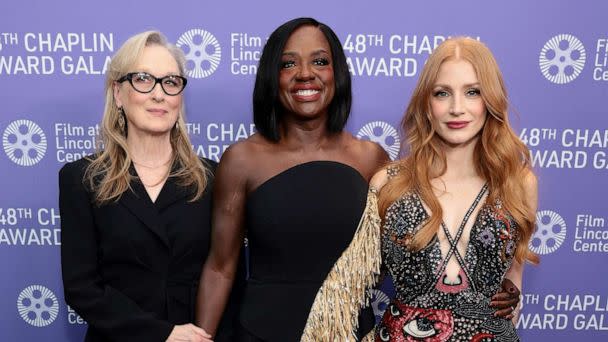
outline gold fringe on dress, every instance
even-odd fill
[[[367,198],[365,209],[352,241],[333,266],[316,295],[301,340],[305,342],[337,342],[356,341],[356,334],[360,309],[369,303],[369,295],[368,290],[374,286],[380,273],[381,259],[380,245],[381,223],[378,210],[376,189],[370,187]],[[370,334],[364,340],[369,341]]]
[[[375,340],[375,328],[374,328],[359,342],[374,342]]]

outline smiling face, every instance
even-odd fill
[[[127,119],[129,135],[139,136],[143,135],[168,135],[176,123],[182,103],[182,94],[171,96],[167,95],[161,88],[160,84],[156,84],[151,92],[143,94],[135,90],[128,81],[114,84],[114,95],[117,106],[123,108]],[[151,45],[145,47],[140,57],[128,72],[145,72],[159,78],[169,75],[181,75],[177,62],[168,49],[159,45]]]
[[[279,95],[280,101],[285,110],[287,115],[294,115],[300,119],[311,119],[321,117],[327,117],[328,108],[334,96],[335,90],[334,74],[331,50],[328,42],[324,35],[318,28],[311,26],[302,26],[295,30],[288,39],[283,52],[279,80]]]
[[[433,87],[430,101],[431,107],[431,115],[436,127],[436,132],[447,145],[454,146],[464,145],[476,141],[479,133],[483,127],[486,119],[486,107],[481,95],[480,85],[475,70],[469,62],[461,59],[449,59],[441,64]]]

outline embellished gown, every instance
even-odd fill
[[[240,312],[240,321],[248,341],[353,341],[374,327],[374,316],[371,308],[364,310],[365,314],[359,315],[361,304],[365,302],[364,289],[349,289],[349,284],[355,284],[351,278],[360,275],[357,280],[367,279],[371,282],[374,274],[364,274],[357,266],[366,263],[365,254],[356,251],[368,238],[357,233],[357,227],[366,204],[368,184],[358,171],[348,165],[331,161],[313,161],[294,166],[269,179],[253,191],[247,199],[245,220],[249,243],[250,271]]]
[[[495,310],[489,307],[490,298],[497,292],[506,273],[512,263],[517,236],[517,227],[513,219],[502,207],[500,201],[490,204],[481,201],[487,189],[485,185],[468,211],[456,234],[452,236],[445,226],[441,226],[450,245],[447,254],[443,256],[436,236],[423,250],[411,252],[404,245],[421,227],[423,223],[429,216],[418,194],[414,192],[407,194],[391,204],[387,210],[383,227],[381,252],[384,265],[393,279],[397,297],[388,306],[376,330],[375,341],[423,341],[428,342],[451,341],[520,341],[511,320],[492,316]],[[455,285],[446,283],[446,265],[453,255],[459,263],[460,271]],[[462,235],[468,219],[474,220],[465,254],[461,255],[456,246]],[[476,218],[471,217],[474,209],[481,204]]]

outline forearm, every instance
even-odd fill
[[[227,270],[220,270],[209,265],[205,264],[202,272],[198,290],[195,317],[195,324],[202,328],[213,336],[215,336],[220,321],[229,297],[233,284],[235,276],[235,269]]]
[[[513,263],[505,276],[507,278],[512,281],[515,286],[519,289],[519,292],[523,294],[523,287],[522,289],[523,281],[523,264],[513,260]],[[512,319],[514,324],[518,323],[517,322],[521,305],[518,305],[514,310],[512,314],[513,318]]]

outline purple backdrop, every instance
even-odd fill
[[[512,122],[531,150],[539,181],[540,198],[536,233],[531,245],[543,257],[540,267],[527,267],[524,279],[523,311],[517,326],[524,341],[606,341],[608,334],[608,301],[606,267],[608,249],[607,206],[604,198],[608,165],[608,136],[605,100],[608,94],[608,37],[605,24],[608,2],[592,1],[574,3],[562,1],[455,2],[444,0],[433,2],[380,1],[372,5],[369,1],[285,3],[273,0],[257,3],[183,1],[149,1],[145,3],[115,0],[100,2],[64,2],[29,1],[11,4],[0,12],[0,131],[3,149],[0,153],[0,264],[4,270],[0,287],[0,341],[81,341],[86,323],[64,303],[59,260],[60,231],[57,198],[57,172],[64,163],[91,152],[103,104],[103,73],[110,56],[131,35],[147,29],[159,29],[188,53],[189,84],[186,90],[189,128],[197,153],[217,160],[227,145],[251,135],[251,95],[257,61],[266,38],[277,25],[297,16],[313,16],[333,27],[344,44],[354,81],[354,108],[348,127],[353,134],[380,142],[394,158],[399,149],[398,124],[421,68],[433,47],[447,36],[464,35],[479,38],[493,50],[504,73],[512,106]],[[386,305],[385,293],[375,292],[374,307],[381,311]],[[389,285],[382,288],[391,295]]]

